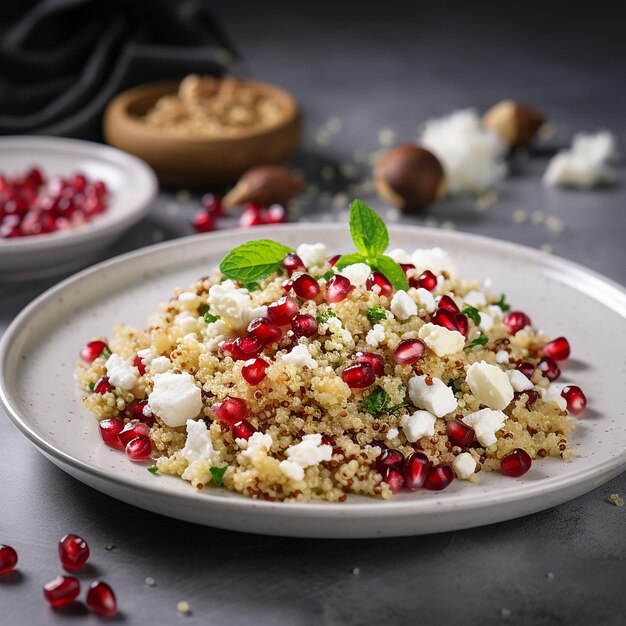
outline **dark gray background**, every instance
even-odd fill
[[[66,532],[80,533],[91,544],[93,566],[81,575],[85,585],[96,575],[110,582],[117,593],[124,624],[228,624],[319,625],[467,623],[500,624],[623,624],[626,617],[624,594],[626,510],[607,503],[609,493],[626,494],[625,475],[576,500],[549,511],[489,527],[423,537],[382,540],[329,541],[270,538],[208,529],[163,518],[118,502],[79,484],[44,459],[6,419],[0,419],[0,541],[13,545],[20,553],[19,575],[0,580],[0,624],[99,623],[93,615],[51,612],[41,596],[41,585],[59,573],[55,543]],[[551,4],[548,13],[543,3],[490,3],[472,8],[447,4],[378,3],[374,12],[361,3],[265,3],[253,13],[243,1],[224,2],[217,12],[243,51],[250,73],[293,90],[304,110],[305,134],[301,150],[294,160],[314,186],[300,201],[301,216],[316,219],[346,219],[332,199],[338,190],[373,198],[341,176],[323,181],[320,168],[350,162],[355,150],[376,151],[380,129],[394,130],[399,141],[412,140],[424,119],[470,105],[482,110],[503,97],[517,98],[542,109],[554,123],[558,134],[541,149],[512,163],[513,173],[491,207],[481,211],[471,199],[447,200],[421,216],[404,218],[408,222],[475,232],[547,249],[625,283],[626,193],[623,186],[589,192],[545,190],[539,181],[552,148],[579,130],[613,129],[624,147],[626,106],[624,21],[620,3]],[[195,201],[174,190],[162,193],[150,217],[133,229],[108,255],[187,233]],[[15,286],[0,286],[0,330],[34,297],[56,281],[50,280]],[[343,126],[328,145],[318,145],[319,130],[332,117],[339,117]],[[175,608],[178,601],[188,600],[194,613],[183,618]],[[156,579],[157,587],[144,585],[147,575]]]

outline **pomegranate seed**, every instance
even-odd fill
[[[218,419],[232,425],[245,419],[248,414],[247,405],[243,399],[228,396],[222,402],[216,403],[212,405],[211,409]]]
[[[373,367],[368,363],[362,363],[364,362],[351,365],[345,368],[342,374],[342,380],[352,388],[366,388],[370,386],[375,382],[376,376]]]
[[[84,191],[87,185],[87,179],[84,175],[77,173],[71,178],[70,183],[74,190],[79,191]]]
[[[387,483],[393,493],[397,493],[401,490],[404,485],[404,478],[401,472],[397,469],[389,467],[385,467],[380,473],[383,479],[383,481]]]
[[[328,261],[331,267],[334,267],[339,259],[340,259],[342,255],[341,254],[337,254],[330,258],[329,261]]]
[[[429,270],[425,270],[418,278],[418,286],[425,289],[429,291],[433,291],[436,287],[438,282],[436,277],[434,273]]]
[[[236,338],[234,342],[235,352],[239,352],[244,355],[246,360],[259,354],[263,348],[263,345],[259,338],[253,335]]]
[[[382,273],[376,271],[369,275],[366,281],[366,287],[367,289],[376,293],[381,296],[390,297],[393,292],[393,287],[391,283]]]
[[[348,295],[352,287],[350,280],[341,275],[335,275],[326,283],[326,301],[330,303],[338,302],[344,300]]]
[[[288,296],[284,296],[275,303],[268,306],[268,314],[269,320],[278,326],[283,326],[289,324],[299,311],[298,303],[292,298]]]
[[[283,291],[285,295],[289,294],[293,286],[294,281],[290,279],[290,280],[285,281],[282,286],[283,287]]]
[[[192,220],[191,224],[197,232],[210,232],[215,230],[215,223],[213,215],[209,213],[204,210],[199,210],[195,215]]]
[[[102,376],[95,384],[93,390],[95,393],[104,394],[112,391],[112,387],[107,376]]]
[[[138,437],[149,437],[150,428],[147,424],[140,422],[129,422],[124,427],[118,436],[122,446],[126,446],[132,440]]]
[[[48,603],[53,607],[58,607],[70,603],[76,599],[80,592],[80,583],[78,579],[72,576],[57,576],[56,578],[47,583],[43,587],[43,594]]]
[[[44,181],[43,175],[40,169],[36,167],[32,167],[26,174],[26,178],[34,187],[38,187],[42,185]]]
[[[380,355],[372,353],[363,353],[356,356],[355,361],[358,363],[369,363],[372,367],[376,376],[382,376],[384,373],[384,363],[383,359]]]
[[[381,474],[384,468],[392,468],[400,470],[402,469],[404,462],[404,456],[401,451],[387,448],[383,442],[374,442],[372,444],[382,448],[382,451],[376,460],[376,471]]]
[[[263,218],[264,223],[269,224],[274,224],[285,223],[287,220],[287,213],[285,207],[279,204],[273,204],[264,211]]]
[[[450,296],[445,295],[440,298],[438,304],[439,308],[446,310],[451,313],[456,314],[461,313],[458,307],[454,301]]]
[[[258,338],[265,346],[276,342],[282,337],[282,330],[266,317],[260,317],[262,318],[257,318],[251,321],[247,329],[248,333]]]
[[[290,277],[294,272],[299,271],[306,271],[306,268],[303,262],[298,255],[294,252],[289,252],[283,260],[283,266],[287,272]]]
[[[540,361],[537,366],[542,373],[542,375],[550,381],[557,380],[560,376],[561,372],[559,367],[553,359],[549,357],[543,357]]]
[[[585,410],[587,403],[587,398],[579,386],[571,385],[564,388],[561,393],[562,397],[566,400],[568,412],[573,415],[579,415]]]
[[[106,185],[102,180],[97,180],[93,183],[92,187],[94,194],[98,197],[102,197],[108,194],[108,190]]]
[[[99,422],[99,429],[102,440],[109,446],[120,449],[123,447],[120,441],[119,436],[124,427],[123,420],[116,418],[112,418],[110,419],[106,419]]]
[[[5,574],[13,570],[18,562],[18,556],[16,551],[12,547],[5,545],[0,544],[0,574]]]
[[[421,488],[424,484],[430,465],[429,459],[425,454],[418,452],[414,452],[408,456],[404,463],[402,471],[405,486],[411,491],[415,491]]]
[[[239,226],[244,228],[251,227],[263,224],[261,209],[257,204],[249,203],[245,205],[239,220]]]
[[[87,343],[80,353],[80,358],[85,362],[89,364],[93,363],[95,359],[101,356],[104,351],[110,352],[108,345],[105,342],[98,340]]]
[[[257,430],[248,420],[244,419],[231,425],[231,432],[234,438],[237,439],[241,438],[247,441]]]
[[[544,356],[550,357],[556,361],[561,361],[567,359],[570,355],[570,346],[568,340],[564,337],[559,337],[543,346],[541,353]]]
[[[457,331],[458,329],[457,323],[455,317],[458,314],[452,313],[445,309],[438,309],[431,317],[430,321],[434,324],[444,327],[451,331]]]
[[[94,581],[90,586],[89,590],[86,597],[86,603],[89,608],[99,615],[106,617],[113,617],[117,612],[117,603],[115,595],[112,589],[107,583],[100,581]]]
[[[464,337],[467,337],[469,330],[468,319],[464,314],[460,313],[456,314],[454,318],[457,329]]]
[[[503,321],[506,326],[511,334],[515,334],[519,331],[527,326],[531,326],[531,321],[529,317],[522,312],[516,311],[508,313],[504,318]]]
[[[134,366],[138,369],[140,375],[142,376],[145,374],[146,370],[145,366],[142,359],[139,355],[134,356],[133,365]]]
[[[454,479],[454,472],[450,466],[438,466],[431,468],[426,477],[423,485],[426,489],[438,491],[445,489]]]
[[[335,446],[336,444],[335,438],[331,435],[323,435],[321,441],[323,445],[326,445]]]
[[[514,392],[514,400],[516,400],[523,395],[527,395],[527,399],[525,404],[526,408],[530,409],[537,400],[539,396],[538,392],[534,390],[528,390],[521,392]]]
[[[151,426],[154,424],[154,416],[151,414],[146,415],[145,410],[147,406],[147,400],[137,400],[135,399],[128,404],[126,408],[127,413],[131,419],[139,421]]]
[[[414,363],[422,357],[425,351],[425,345],[420,340],[412,339],[408,339],[400,342],[400,344],[395,349],[393,354],[395,362],[399,364],[410,364]]]
[[[201,202],[203,207],[207,213],[211,214],[213,217],[218,218],[223,216],[223,210],[222,201],[220,197],[212,194],[205,194],[202,198]]]
[[[521,372],[525,376],[530,379],[534,375],[535,367],[531,364],[527,362],[521,362],[517,364],[515,369]]]
[[[310,337],[316,334],[318,328],[318,324],[316,320],[313,316],[306,314],[297,314],[291,322],[292,330],[297,337]]]
[[[133,461],[140,461],[149,459],[152,451],[152,445],[148,436],[140,436],[133,439],[126,444],[125,451],[129,459]]]
[[[266,375],[266,371],[269,365],[263,358],[259,358],[248,360],[242,368],[242,375],[247,382],[251,385],[256,385],[264,379]]]
[[[318,283],[314,278],[307,274],[302,274],[293,281],[292,287],[296,295],[301,298],[307,300],[314,300],[320,293],[320,287]]]
[[[59,541],[58,548],[59,557],[62,564],[65,569],[71,571],[80,570],[88,560],[90,553],[89,547],[85,540],[76,534],[67,534]]]
[[[520,448],[518,448],[504,456],[501,460],[500,471],[505,475],[512,477],[519,477],[526,473],[530,468],[532,464],[532,460],[526,451]]]
[[[471,446],[475,441],[475,430],[457,418],[446,422],[446,433],[450,441],[453,445],[465,448]]]

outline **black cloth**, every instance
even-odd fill
[[[180,78],[189,73],[221,75],[238,59],[238,54],[204,2],[200,0],[44,0],[30,5],[23,15],[4,15],[5,21],[0,36],[0,134],[47,134],[97,140],[101,138],[102,115],[109,101],[119,92],[143,83],[164,79]]]

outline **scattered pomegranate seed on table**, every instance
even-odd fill
[[[501,461],[500,471],[505,475],[512,477],[519,477],[526,473],[530,468],[532,464],[532,460],[526,451],[520,448],[517,448],[502,458]]]
[[[74,601],[78,596],[80,592],[80,583],[78,579],[72,576],[58,576],[43,586],[43,593],[45,598],[52,607],[59,607]]]
[[[0,544],[0,574],[6,574],[14,569],[18,561],[18,556],[16,551],[11,547],[7,545]]]
[[[84,566],[88,559],[90,554],[89,546],[83,538],[75,534],[66,534],[59,542],[58,547],[59,558],[65,570],[74,571],[80,570]]]
[[[211,232],[215,229],[215,221],[213,216],[205,211],[201,210],[194,215],[192,221],[192,225],[194,229],[198,232],[202,233]]]
[[[105,617],[113,617],[117,612],[117,602],[116,597],[112,589],[107,583],[100,581],[94,581],[87,592],[86,601],[87,606],[96,613]]]

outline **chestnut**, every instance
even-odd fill
[[[284,167],[276,165],[255,167],[245,172],[240,178],[235,186],[224,197],[222,203],[225,208],[244,203],[254,203],[265,207],[275,204],[286,205],[301,189],[303,184],[301,178]]]
[[[403,210],[412,211],[422,209],[445,195],[445,179],[443,167],[433,153],[422,147],[412,144],[407,144],[390,149],[381,156],[375,166],[374,175],[378,196],[384,201]]]
[[[537,110],[512,100],[503,100],[491,107],[483,116],[483,123],[484,127],[496,132],[511,149],[529,145],[545,121],[544,116]]]

